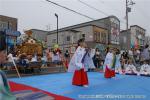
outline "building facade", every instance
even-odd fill
[[[129,50],[131,48],[139,48],[144,46],[145,44],[145,38],[146,30],[143,28],[137,25],[130,26],[130,28],[127,32],[127,30],[121,31],[120,38],[121,49],[125,50]]]
[[[132,43],[136,44],[133,46],[138,48],[139,47],[143,47],[145,43],[145,38],[146,30],[143,28],[137,25],[134,25],[130,27],[131,31],[131,43],[134,44]]]
[[[7,50],[9,53],[10,50],[14,50],[13,49],[17,44],[17,37],[18,37],[22,34],[18,31],[17,30],[17,26],[18,20],[15,18],[10,17],[6,16],[0,15],[0,31],[3,31],[6,35]]]
[[[107,44],[108,40],[107,36],[108,32],[106,29],[99,27],[91,25],[86,25],[88,26],[84,26],[77,28],[73,29],[60,32],[59,33],[59,40],[58,42],[61,48],[61,49],[65,49],[69,48],[73,46],[77,46],[77,41],[81,38],[85,38],[85,40],[88,45],[88,46],[93,47],[95,47],[96,42],[98,45],[98,43]],[[47,42],[49,47],[53,47],[54,44],[56,44],[57,35],[54,33],[55,34],[48,35],[47,40],[49,41]]]
[[[119,48],[119,42],[120,26],[120,22],[118,18],[114,16],[110,16],[105,18],[104,18],[88,22],[79,24],[72,26],[66,27],[58,30],[59,34],[58,32],[59,37],[58,41],[60,46],[63,50],[66,48],[70,48],[70,46],[75,46],[77,45],[77,41],[81,38],[85,38],[86,43],[92,48],[97,47],[95,46],[101,44],[105,46],[111,45]],[[48,32],[47,41],[48,48],[49,47],[53,47],[54,44],[56,44],[57,35],[57,31],[56,30]]]
[[[6,16],[0,15],[0,31],[4,31],[5,29],[9,29],[15,31],[17,31],[17,24],[18,20],[15,18],[10,17]]]
[[[131,36],[130,31],[129,29],[127,33],[127,30],[123,30],[122,32],[121,30],[120,37],[120,46],[121,50],[129,50],[131,47]]]

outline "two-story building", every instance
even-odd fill
[[[58,43],[63,50],[67,49],[73,46],[77,46],[77,41],[81,38],[85,38],[85,40],[89,47],[93,48],[98,47],[96,46],[100,44],[104,46],[106,46],[105,47],[109,45],[114,46],[119,48],[119,40],[120,26],[120,22],[118,18],[114,16],[110,16],[108,17],[92,21],[79,24],[63,28],[59,29],[58,32]],[[56,44],[57,38],[57,30],[52,31],[48,32],[47,40],[47,44],[49,48],[53,47],[54,44]]]

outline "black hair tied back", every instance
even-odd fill
[[[83,38],[81,39],[79,39],[78,42],[78,46],[80,46],[80,43],[84,42],[85,39]]]

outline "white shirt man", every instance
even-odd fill
[[[10,53],[9,53],[7,57],[8,58],[7,69],[9,69],[10,70],[12,66],[15,66],[15,63],[13,55]]]
[[[8,62],[13,62],[13,56],[10,52],[7,57],[8,58]]]

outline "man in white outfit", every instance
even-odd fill
[[[14,58],[13,60],[13,54],[11,53],[9,53],[7,57],[8,60],[7,65],[7,69],[12,69],[10,68],[14,66],[13,63]]]

